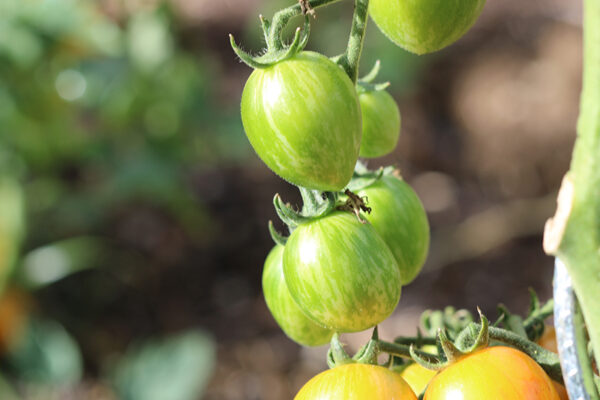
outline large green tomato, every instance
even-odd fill
[[[264,69],[256,69],[249,78],[242,93],[241,112],[243,125],[249,141],[258,155],[273,171],[284,179],[296,185],[324,191],[340,191],[350,181],[359,153],[362,126],[360,108],[356,91],[352,82],[342,69],[326,57],[315,52],[301,52],[294,56]]]
[[[397,144],[399,138],[401,121],[400,112],[398,106],[392,96],[384,90],[376,90],[374,91],[364,91],[359,94],[359,99],[362,113],[363,133],[360,149],[360,157],[371,158],[379,157],[387,154],[393,151]]]
[[[366,197],[371,211],[367,219],[393,252],[401,272],[401,281],[404,286],[412,281],[419,273],[426,259],[429,247],[430,236],[428,219],[421,201],[409,185],[403,180],[391,175],[386,175],[357,194]]]
[[[399,301],[401,292],[400,271],[391,251],[371,225],[360,223],[355,216],[346,212],[336,211],[328,215],[303,224],[297,227],[289,237],[284,252],[284,271],[285,279],[291,294],[303,311],[320,324],[338,332],[353,332],[365,330],[381,322],[391,314]]]
[[[304,313],[299,307],[293,299],[288,289],[284,278],[282,261],[284,249],[282,245],[277,245],[270,252],[265,262],[262,278],[263,293],[268,307],[276,321],[289,338],[300,344],[307,346],[316,346],[323,345],[329,342],[334,332],[318,325],[308,317]]]
[[[476,21],[484,6],[486,0],[370,0],[369,11],[371,16],[381,31],[391,40],[408,51],[418,54],[430,53],[441,49],[453,43],[465,34]]]

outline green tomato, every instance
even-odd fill
[[[360,223],[354,215],[344,212],[336,211],[328,215],[303,224],[297,227],[289,237],[284,252],[284,273],[286,282],[292,296],[305,313],[322,325],[339,332],[353,332],[365,330],[381,322],[391,314],[399,301],[401,292],[400,271],[391,251],[371,225]]]
[[[373,227],[384,240],[393,253],[400,269],[402,285],[405,285],[412,281],[419,273],[426,259],[429,247],[430,236],[428,219],[421,201],[411,187],[403,180],[387,174],[371,185],[359,192],[359,196],[367,197],[368,205],[372,210],[370,214],[366,217]]]
[[[476,21],[484,6],[486,0],[371,0],[369,7],[370,15],[380,29],[388,38],[401,47],[411,52],[418,54],[430,53],[441,49],[453,43],[465,34]]]
[[[362,113],[363,133],[360,149],[360,157],[371,158],[383,156],[393,151],[397,144],[400,133],[401,120],[399,108],[392,96],[387,92],[383,90],[378,90],[374,91],[365,91],[359,94],[359,99]]]
[[[329,342],[334,332],[320,326],[309,318],[299,307],[293,299],[286,285],[283,270],[282,258],[283,259],[284,246],[278,245],[271,250],[266,260],[263,271],[262,280],[263,291],[266,303],[273,316],[286,335],[297,343],[307,346],[316,346],[323,345]]]
[[[301,52],[268,68],[255,70],[248,79],[242,95],[241,110],[242,120],[246,134],[255,151],[268,167],[284,179],[296,185],[324,191],[338,191],[344,188],[351,178],[359,152],[362,126],[358,97],[352,82],[342,69],[326,57],[315,52]]]

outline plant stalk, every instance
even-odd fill
[[[559,199],[559,204],[556,215],[547,223],[544,240],[546,252],[558,256],[565,265],[569,273],[586,322],[596,361],[600,366],[600,22],[600,0],[584,0],[584,57],[583,86],[576,141],[570,170],[565,178]]]
[[[344,69],[353,82],[356,83],[358,79],[358,73],[359,63],[362,52],[368,17],[368,8],[369,0],[355,0],[355,5],[350,35],[346,51],[338,61],[338,62]]]

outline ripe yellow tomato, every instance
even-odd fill
[[[538,340],[538,344],[546,349],[551,351],[555,353],[558,353],[557,341],[556,336],[556,332],[554,327],[550,325],[546,325],[542,337]],[[568,394],[564,385],[553,380],[552,382],[561,400],[569,400]]]
[[[551,380],[540,366],[531,358],[523,352],[509,347],[496,346],[486,348],[465,356],[437,374],[430,382],[424,396],[424,400],[483,400],[560,400]]]
[[[558,354],[558,350],[556,336],[556,332],[554,327],[550,325],[546,325],[542,337],[538,340],[538,344],[546,349],[551,351]]]
[[[414,393],[418,395],[423,392],[430,380],[436,375],[437,371],[430,370],[416,363],[414,363],[405,368],[400,374],[405,381],[409,384]]]
[[[380,366],[354,363],[344,365],[325,371],[314,377],[306,383],[296,396],[294,400],[346,400],[350,399],[363,400],[418,400],[409,386],[399,374]]]

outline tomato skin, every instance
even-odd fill
[[[542,337],[538,340],[538,344],[544,348],[558,354],[557,340],[556,337],[556,332],[554,327],[550,325],[546,325]],[[561,400],[569,400],[568,394],[564,385],[560,383],[553,380],[552,382]]]
[[[359,94],[359,100],[361,109],[363,129],[362,139],[360,147],[360,157],[369,158],[374,158],[383,156],[392,152],[395,148],[399,138],[401,126],[401,118],[399,108],[392,96],[384,90],[376,91],[365,91]]]
[[[282,263],[284,246],[277,245],[270,252],[266,259],[263,271],[262,280],[263,291],[266,303],[274,318],[285,333],[289,338],[298,343],[307,346],[317,346],[327,344],[333,335],[333,331],[324,328],[318,325],[308,317],[303,312],[292,298],[285,282]]]
[[[284,253],[284,273],[286,282],[292,296],[305,313],[320,324],[338,332],[355,332],[367,329],[381,322],[391,314],[399,301],[401,292],[400,273],[392,252],[370,224],[361,224],[355,216],[346,212],[336,211],[328,215],[301,225],[295,229],[288,239]]]
[[[296,396],[294,400],[346,400],[350,399],[389,400],[416,400],[417,398],[408,385],[398,374],[382,366],[353,363],[339,366],[321,373],[306,383]]]
[[[512,348],[501,346],[495,346],[486,348],[465,356],[437,374],[430,382],[424,396],[424,400],[451,400],[455,399],[470,400],[560,400],[551,380],[537,363],[523,352]]]
[[[358,194],[367,198],[368,206],[372,209],[367,218],[392,251],[400,268],[402,285],[408,284],[417,276],[425,262],[429,248],[430,236],[429,225],[426,213],[420,200],[411,187],[403,180],[387,174],[373,184],[362,190]]]
[[[414,393],[418,395],[423,392],[423,391],[431,380],[437,373],[437,371],[430,370],[416,363],[413,363],[404,369],[400,374],[405,381],[409,384]]]
[[[476,21],[484,6],[486,0],[371,0],[369,7],[370,15],[378,27],[388,38],[399,46],[411,52],[418,54],[424,54],[439,50],[453,43],[465,34]]]
[[[282,178],[296,185],[324,191],[340,191],[350,180],[358,157],[362,132],[361,114],[357,94],[353,83],[341,68],[321,54],[305,51],[265,69],[257,69],[250,76],[243,91],[241,105],[242,122],[248,139],[256,152],[266,165]]]

